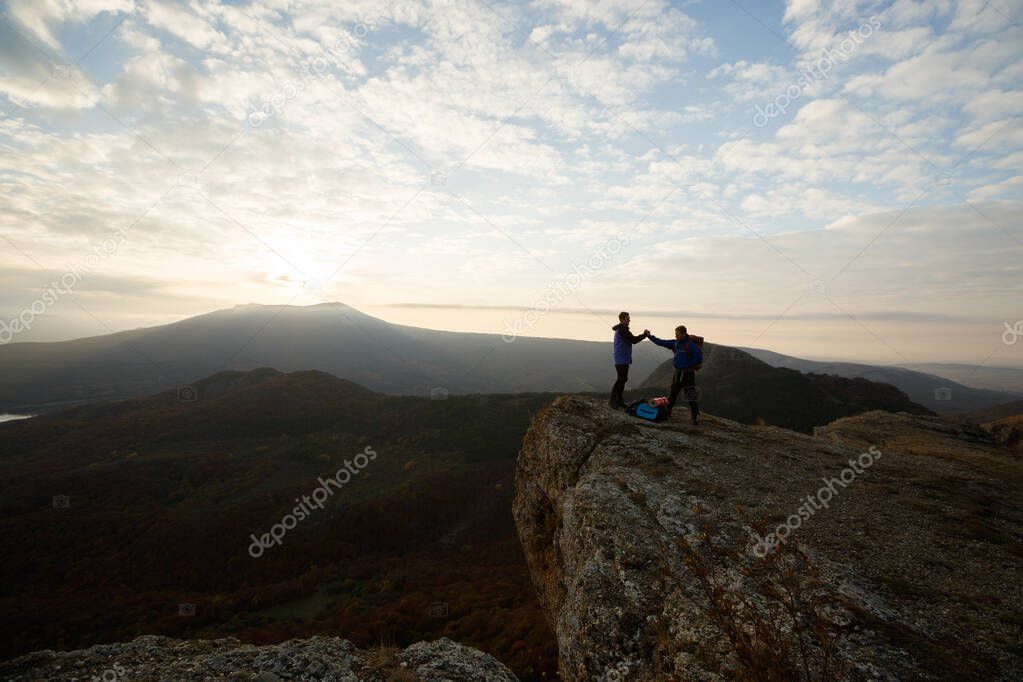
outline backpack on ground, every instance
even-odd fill
[[[635,416],[639,418],[657,422],[666,420],[668,417],[668,411],[667,406],[663,405],[654,406],[645,402],[635,408]]]
[[[637,408],[641,405],[647,403],[647,398],[644,397],[633,401],[629,403],[626,407],[626,413],[635,417]]]

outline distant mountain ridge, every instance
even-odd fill
[[[392,324],[336,302],[312,306],[239,306],[156,327],[54,343],[16,343],[0,346],[0,411],[41,411],[60,403],[125,399],[188,386],[193,382],[223,370],[248,370],[270,366],[282,371],[319,370],[343,377],[378,392],[426,396],[436,389],[452,394],[545,391],[580,392],[609,390],[613,377],[609,326],[608,343],[521,337],[508,344],[501,335],[439,331]],[[641,376],[650,372],[660,359],[651,352],[637,351],[634,371]]]
[[[913,370],[950,379],[967,386],[974,388],[1023,393],[1023,368],[1000,366],[981,366],[953,363],[905,363],[900,366]]]
[[[235,306],[166,325],[62,342],[44,343],[14,343],[0,346],[0,413],[44,413],[76,404],[141,397],[166,390],[179,391],[186,400],[194,382],[222,371],[245,371],[269,367],[283,372],[320,370],[380,393],[407,395],[538,392],[587,393],[608,391],[613,380],[610,325],[606,342],[519,337],[509,343],[502,335],[442,331],[392,324],[336,302],[310,306]],[[966,387],[941,378],[904,369],[842,363],[818,363],[755,349],[752,354],[770,365],[814,373],[863,378],[897,387],[909,396],[910,401],[939,412],[972,410],[1010,401],[1023,396]],[[819,408],[850,401],[861,409],[915,410],[886,389],[861,385],[854,400],[834,393],[855,387],[829,381],[831,397],[814,406],[825,380],[817,379],[817,388],[801,396],[791,390],[771,409],[775,412],[795,409],[793,417],[775,417],[773,423],[803,430],[818,424],[824,411],[832,419],[853,413],[843,409],[828,411]],[[747,422],[764,414],[748,415],[736,409],[736,396],[765,389],[735,386],[731,372],[748,370],[749,355],[740,349],[718,346],[747,358],[734,363],[721,354],[702,371],[702,387],[723,416]],[[668,354],[646,342],[635,346],[631,386],[663,364]],[[950,389],[950,401],[936,400],[934,391],[945,386]],[[769,380],[764,367],[757,369],[760,380]],[[790,377],[783,382],[790,390],[798,380]],[[800,418],[800,410],[815,414],[811,420]],[[668,382],[657,380],[662,392]],[[759,403],[769,402],[765,393]]]
[[[861,378],[851,378],[822,374],[806,374],[793,369],[774,367],[743,350],[707,343],[704,347],[704,361],[702,369],[697,372],[697,383],[702,409],[707,412],[748,424],[763,423],[810,433],[814,427],[825,425],[839,418],[874,410],[926,415],[933,414],[929,409],[911,400],[899,389],[889,384]],[[670,385],[673,371],[671,360],[667,360],[652,372],[640,386],[640,392],[649,396],[666,394]]]
[[[994,406],[1023,398],[1023,393],[973,388],[944,377],[895,366],[883,366],[846,362],[831,362],[806,360],[763,349],[741,348],[746,352],[774,367],[793,369],[807,373],[828,374],[851,378],[863,378],[878,382],[890,384],[905,392],[910,399],[938,413],[964,412]]]

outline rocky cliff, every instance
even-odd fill
[[[684,422],[644,423],[586,398],[562,397],[535,418],[518,459],[514,516],[536,589],[559,644],[561,676],[566,680],[1019,679],[1023,676],[1023,560],[1023,515],[1020,508],[1022,462],[980,429],[934,417],[873,412],[840,420],[809,436],[771,427],[753,427],[710,417],[697,427]]]
[[[421,642],[400,650],[385,647],[365,652],[341,638],[314,637],[304,640],[291,640],[277,645],[259,646],[245,645],[234,639],[184,641],[155,636],[144,636],[127,643],[94,646],[87,649],[65,652],[43,651],[29,654],[0,665],[0,679],[15,681],[78,681],[101,680],[105,682],[220,680],[235,682],[277,682],[283,680],[330,682],[469,682],[512,682],[517,679],[505,666],[489,655],[444,638],[433,642]]]

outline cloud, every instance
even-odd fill
[[[114,229],[131,227],[125,249],[102,265],[107,291],[82,291],[84,304],[109,324],[139,324],[244,301],[286,303],[309,278],[321,279],[330,295],[371,307],[393,301],[434,300],[501,306],[531,304],[555,276],[622,231],[631,245],[593,277],[568,310],[684,310],[733,322],[770,320],[803,294],[793,319],[835,321],[843,313],[807,292],[807,273],[824,278],[854,262],[828,291],[840,305],[879,323],[913,316],[1003,314],[1008,307],[1005,278],[1012,270],[1013,218],[1023,141],[1016,124],[1023,82],[1016,28],[991,22],[991,4],[970,5],[977,22],[951,2],[789,2],[784,13],[755,9],[767,25],[780,25],[790,47],[765,31],[735,40],[733,17],[720,6],[622,0],[509,3],[244,2],[9,3],[0,48],[0,141],[6,153],[0,168],[2,234],[19,246],[0,255],[2,268],[59,267]],[[803,84],[808,68],[876,13],[880,23],[826,74]],[[783,112],[756,126],[752,114],[798,84],[800,90]],[[150,279],[151,307],[119,283]],[[699,283],[698,294],[672,285],[682,273]],[[589,334],[581,316],[574,315],[564,334]],[[115,30],[78,66],[70,66],[115,25]],[[977,272],[970,259],[995,263],[993,272]]]

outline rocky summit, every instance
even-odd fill
[[[981,429],[946,418],[871,412],[840,420],[809,435],[708,417],[693,427],[685,414],[661,423],[644,422],[590,399],[570,396],[560,398],[535,418],[518,457],[514,517],[541,604],[558,640],[561,677],[566,680],[952,680],[1023,680],[1023,515],[1020,510],[1023,470],[1019,457]]]
[[[221,680],[235,682],[276,682],[282,680],[337,682],[490,682],[511,682],[517,680],[511,671],[493,657],[445,638],[432,642],[420,642],[403,649],[383,647],[371,650],[360,650],[345,639],[322,637],[287,641],[277,645],[257,646],[244,644],[233,638],[213,640],[179,640],[156,636],[143,636],[127,643],[97,645],[87,649],[65,652],[43,651],[30,654],[0,665],[0,679],[15,681],[83,681],[100,680],[107,682]]]

